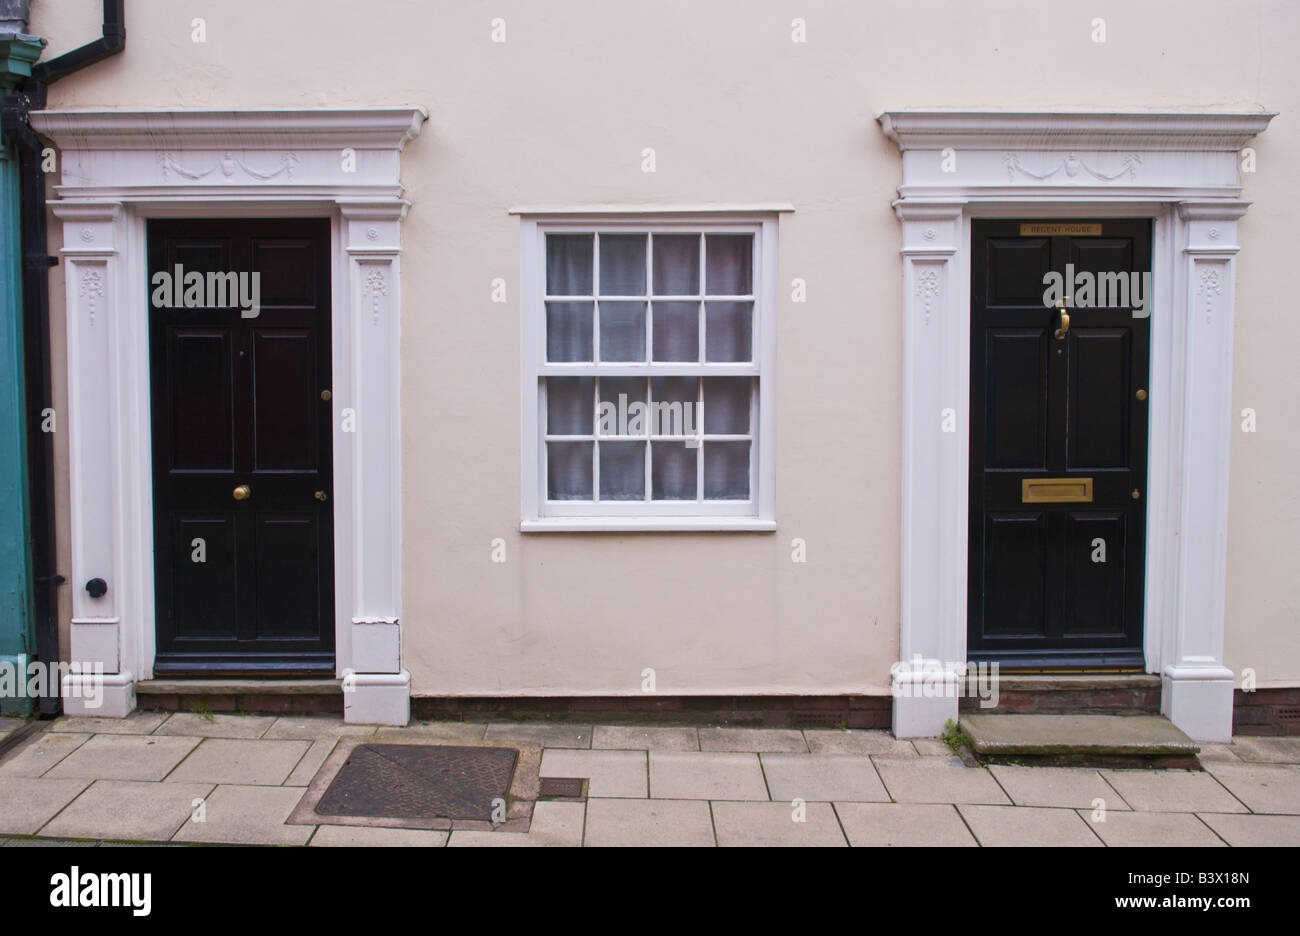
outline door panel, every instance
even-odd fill
[[[275,407],[259,406],[255,409],[253,463],[257,470],[291,470],[312,471],[316,469],[317,438],[315,418],[321,402],[315,378],[318,367],[315,359],[316,341],[312,331],[303,329],[259,329],[253,334],[253,392],[256,399],[273,399],[278,401]]]
[[[1046,329],[990,329],[987,334],[986,357],[990,365],[990,384],[987,447],[989,469],[1043,468],[1046,464],[1047,420],[1044,389],[1047,377],[1048,337]]]
[[[1128,329],[1097,329],[1079,328],[1070,347],[1070,373],[1068,453],[1067,464],[1072,469],[1107,468],[1123,469],[1129,464],[1130,430],[1131,367],[1132,359],[1130,335]]]
[[[1069,329],[1062,330],[1059,310],[1044,306],[1045,277],[1049,272],[1100,275],[1150,272],[1150,221],[1105,220],[1098,232],[1021,236],[1019,221],[975,221],[972,228],[968,658],[1029,667],[1141,666],[1147,442],[1146,388],[1149,370],[1149,319],[1133,317],[1131,305],[1078,307],[1071,301]],[[1070,282],[1065,294],[1079,292]]]
[[[334,645],[331,405],[325,392],[330,387],[329,224],[326,219],[152,221],[148,226],[150,283],[156,273],[204,273],[202,289],[176,292],[170,306],[149,308],[153,426],[157,650],[156,673],[333,673]],[[239,275],[258,274],[260,308],[254,316],[241,303],[253,284]]]
[[[1121,638],[1125,630],[1124,572],[1127,564],[1124,550],[1127,544],[1124,527],[1125,517],[1121,514],[1088,513],[1073,511],[1066,515],[1065,526],[1066,587],[1065,602],[1066,613],[1065,634],[1107,634]],[[1106,562],[1093,561],[1101,549],[1106,550]]]
[[[233,359],[231,335],[228,329],[175,328],[169,335],[169,358],[166,364],[171,401],[170,439],[169,452],[171,469],[175,471],[194,470],[232,470],[234,466],[234,441],[228,428],[233,429],[232,371]]]
[[[1047,552],[1048,525],[1042,513],[1026,514],[990,514],[985,519],[986,548],[984,554],[985,607],[989,633],[1001,636],[1043,636],[1047,605],[1045,556]]]

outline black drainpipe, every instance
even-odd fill
[[[43,149],[51,145],[30,129],[29,112],[45,108],[47,84],[122,51],[125,47],[124,0],[104,0],[102,37],[34,67],[32,77],[0,104],[0,130],[18,148],[21,183],[24,331],[26,367],[27,429],[37,655],[42,662],[59,661],[57,588],[67,580],[57,572],[53,434],[43,431],[41,411],[52,406],[51,343],[49,320],[48,271],[59,259],[48,255],[44,174],[41,167]],[[61,711],[58,685],[51,685],[39,701],[40,714],[51,717]],[[60,413],[59,422],[66,428],[69,421]]]

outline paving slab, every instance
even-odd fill
[[[479,831],[452,831],[449,847],[574,847],[582,844],[586,807],[585,803],[543,801],[535,804],[530,827],[526,834]]]
[[[541,777],[589,777],[588,797],[619,797],[648,798],[647,752],[640,751],[575,750],[551,748],[543,751],[540,773]]]
[[[682,847],[711,846],[715,844],[710,804],[702,800],[662,800],[596,799],[588,802],[584,844],[589,846]]]
[[[153,732],[157,735],[243,739],[254,739],[262,737],[277,720],[276,716],[264,716],[225,714],[202,715],[188,712],[179,712],[173,714]]]
[[[310,747],[289,776],[284,782],[284,786],[308,786],[337,744],[338,739],[322,739],[311,742]]]
[[[1234,752],[1242,761],[1254,763],[1289,764],[1300,764],[1300,737],[1237,737],[1232,746]]]
[[[699,731],[700,750],[709,752],[808,753],[808,748],[801,730],[794,729],[764,729],[701,727]]]
[[[1090,830],[1087,823],[1072,809],[964,804],[957,807],[978,841],[983,847],[1100,847],[1102,843]]]
[[[1193,814],[1160,812],[1107,812],[1105,822],[1092,821],[1090,813],[1081,811],[1080,815],[1109,847],[1222,847],[1225,842]]]
[[[1237,756],[1234,745],[1213,743],[1201,743],[1201,752],[1197,755],[1198,759],[1202,764],[1210,762],[1221,762],[1240,763],[1242,759]]]
[[[952,749],[942,742],[935,739],[914,739],[910,743],[917,755],[925,757],[942,757],[952,759],[955,755]]]
[[[0,717],[0,740],[24,725],[26,723],[24,719],[8,717]]]
[[[1138,756],[1193,755],[1199,750],[1199,746],[1163,716],[1065,715],[1017,715],[967,714],[960,717],[960,727],[969,738],[976,753],[988,755],[1047,755],[1084,754],[1102,756]]]
[[[0,833],[27,835],[33,834],[86,788],[92,781],[79,779],[49,779],[14,777],[0,777]]]
[[[151,735],[96,735],[59,762],[47,775],[52,777],[112,780],[134,780],[153,781],[162,780],[199,743],[201,739],[178,737],[159,737]]]
[[[1130,809],[1095,769],[1080,768],[1033,767],[993,765],[989,770],[1015,804],[1020,806],[1094,809],[1098,799],[1106,810],[1125,810]]]
[[[757,753],[682,752],[663,752],[649,751],[650,795],[656,799],[727,800],[743,800],[766,801],[770,800]]]
[[[485,722],[434,721],[413,723],[401,728],[381,727],[377,729],[373,740],[378,743],[393,741],[412,741],[431,744],[451,743],[482,740],[487,726]]]
[[[348,737],[361,737],[375,734],[376,726],[349,724],[344,722],[342,716],[322,716],[292,715],[279,717],[263,736],[264,739],[296,740],[312,740]]]
[[[515,740],[528,742],[550,748],[590,749],[591,745],[592,729],[591,725],[580,725],[565,723],[540,723],[489,723],[483,738],[489,741],[507,741]]]
[[[205,740],[166,778],[168,782],[203,782],[215,784],[250,785],[282,785],[310,748],[310,742],[303,740],[248,740],[211,738]]]
[[[977,843],[953,805],[919,804],[835,803],[835,809],[850,843],[853,847],[975,847]]]
[[[598,725],[593,728],[592,749],[640,750],[647,751],[700,751],[697,727],[655,726],[610,726]]]
[[[1250,846],[1277,847],[1300,846],[1300,817],[1275,815],[1229,814],[1200,813],[1198,817],[1208,825],[1231,846],[1240,847]]]
[[[148,781],[102,780],[94,783],[39,831],[45,836],[165,841],[190,817],[197,801],[202,801],[213,788],[208,784],[166,784]]]
[[[220,785],[205,799],[203,822],[197,822],[192,816],[172,837],[172,841],[238,844],[276,844],[299,845],[306,844],[315,826],[284,824],[303,794],[301,788],[239,785]]]
[[[29,738],[7,754],[0,761],[0,776],[23,777],[40,777],[90,739],[92,735],[80,733],[53,733],[45,732]]]
[[[910,742],[894,738],[889,732],[874,730],[851,730],[805,729],[803,733],[809,750],[813,754],[887,755],[905,757],[917,756],[917,751]]]
[[[844,847],[847,843],[831,804],[827,802],[809,802],[798,810],[785,803],[719,802],[712,804],[718,846],[745,847]]]
[[[763,754],[760,758],[772,799],[788,803],[798,798],[808,802],[854,801],[875,802],[889,802],[889,796],[870,758],[851,754]]]
[[[1176,770],[1103,770],[1102,774],[1108,782],[1134,810],[1152,812],[1246,812],[1247,808],[1239,802],[1209,772]]]
[[[48,730],[56,732],[72,732],[94,734],[149,734],[165,721],[171,713],[135,711],[123,718],[117,718],[82,716],[64,716],[54,721]]]
[[[1011,802],[989,772],[981,768],[969,768],[930,758],[899,758],[877,757],[873,760],[888,792],[894,801],[902,803],[951,803],[1007,805]]]
[[[1205,768],[1253,813],[1300,815],[1300,767],[1285,765],[1236,764],[1207,764]],[[1197,808],[1197,812],[1212,812],[1231,813],[1245,810],[1206,806]]]
[[[315,847],[441,847],[446,844],[448,836],[446,831],[387,828],[373,827],[321,825],[308,843]]]

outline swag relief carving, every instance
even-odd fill
[[[1003,158],[1009,180],[1014,180],[1017,174],[1039,181],[1045,181],[1063,171],[1068,179],[1075,179],[1084,173],[1099,181],[1110,182],[1126,175],[1132,182],[1136,177],[1137,171],[1142,162],[1141,156],[1135,153],[1129,154],[1124,157],[1118,170],[1112,173],[1106,173],[1094,168],[1073,154],[1066,156],[1053,168],[1044,172],[1035,172],[1023,166],[1017,154],[1007,153]]]
[[[201,170],[184,166],[172,153],[164,152],[157,155],[157,162],[164,180],[169,180],[172,174],[191,181],[199,181],[219,171],[222,178],[227,181],[232,180],[238,170],[248,177],[258,181],[268,181],[282,175],[288,180],[292,179],[294,170],[300,161],[296,154],[287,152],[280,155],[277,169],[264,172],[251,167],[242,160],[228,152],[223,154],[213,165]]]

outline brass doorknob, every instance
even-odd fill
[[[240,501],[248,499],[251,495],[251,489],[249,485],[245,484],[242,484],[234,488],[232,495],[235,500]]]

